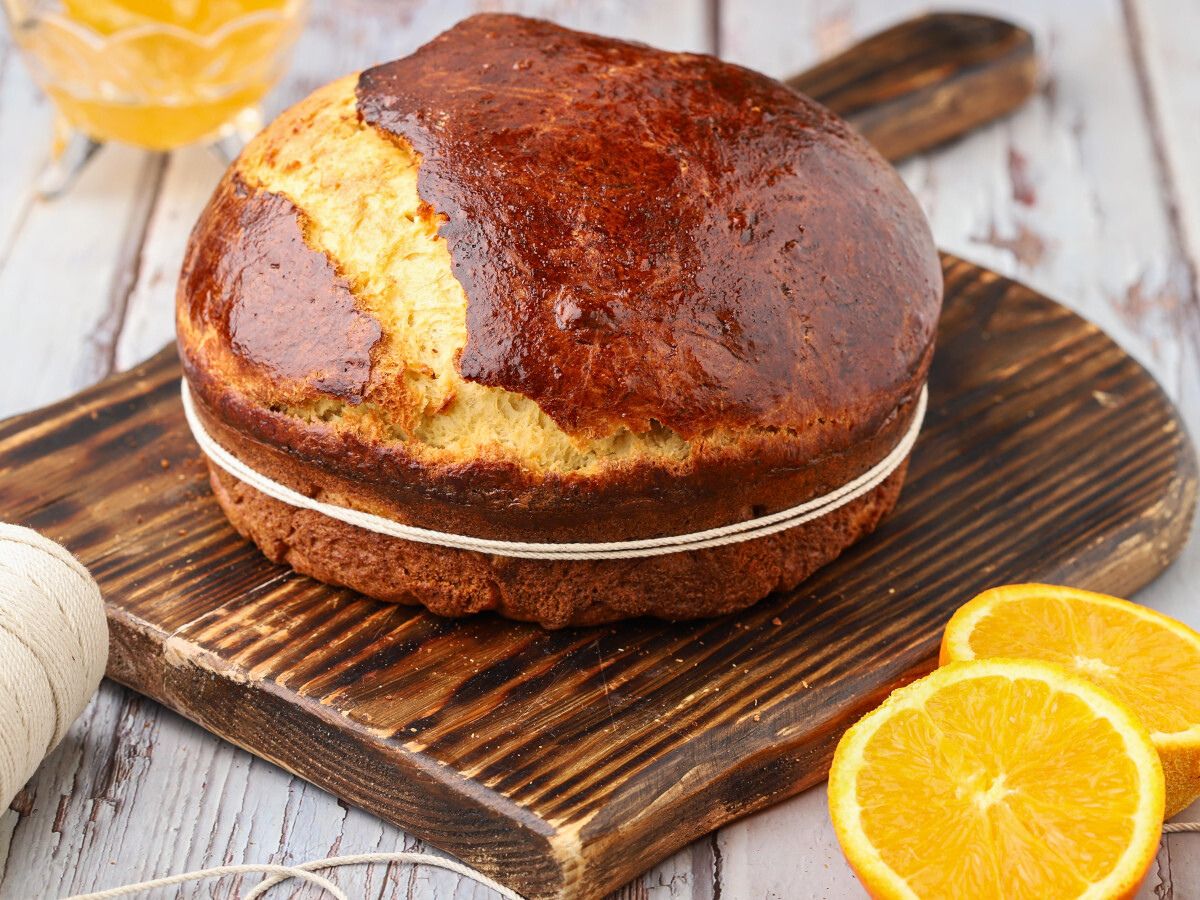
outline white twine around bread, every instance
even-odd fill
[[[641,558],[717,547],[765,537],[818,519],[877,488],[906,460],[918,436],[928,404],[927,387],[922,387],[911,422],[903,437],[883,459],[853,480],[828,493],[775,513],[697,532],[627,541],[548,543],[488,539],[421,528],[356,509],[322,501],[299,492],[270,478],[242,461],[211,436],[200,422],[187,379],[181,379],[181,396],[186,419],[198,446],[213,463],[235,478],[267,496],[293,507],[314,511],[344,523],[390,537],[437,546],[473,551],[492,555],[530,559],[591,560]]]

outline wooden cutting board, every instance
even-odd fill
[[[646,621],[553,633],[486,615],[458,622],[364,599],[273,566],[228,526],[211,495],[202,462],[183,422],[174,350],[52,407],[0,423],[0,518],[29,525],[66,544],[94,572],[106,596],[113,646],[108,674],[218,734],[441,846],[531,897],[597,897],[720,824],[782,799],[823,779],[836,739],[853,720],[895,687],[932,667],[941,628],[956,606],[989,585],[1020,580],[1056,581],[1127,595],[1160,573],[1184,543],[1196,494],[1196,462],[1178,415],[1151,377],[1100,331],[1044,296],[974,265],[946,256],[947,297],[931,379],[931,406],[898,510],[877,533],[795,590],[733,617],[680,625]],[[946,89],[914,76],[915,103],[883,80],[898,117],[915,122],[932,106],[948,109]],[[898,128],[895,115],[876,138],[895,155],[921,145],[912,135],[947,135],[933,128]],[[845,98],[844,111],[862,110],[863,72],[838,79],[827,67],[812,73]],[[977,65],[956,70],[977,79]]]
[[[598,897],[710,829],[819,782],[840,732],[890,690],[932,667],[941,628],[955,607],[984,587],[1038,579],[1128,595],[1163,570],[1185,541],[1196,492],[1196,463],[1177,414],[1151,377],[1099,330],[1040,294],[971,264],[946,256],[947,298],[931,380],[931,405],[898,510],[877,532],[789,595],[773,597],[743,614],[680,626],[649,621],[552,633],[488,615],[456,622],[333,589],[270,564],[226,523],[209,490],[204,465],[183,421],[174,349],[62,403],[0,425],[0,513],[65,543],[95,574],[106,597],[113,643],[109,675],[192,719],[210,730],[443,847],[531,897]]]

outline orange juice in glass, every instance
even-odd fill
[[[63,136],[82,135],[90,142],[116,141],[162,151],[198,141],[217,141],[254,118],[257,104],[280,75],[303,22],[303,0],[2,0],[15,39],[39,84],[55,103]]]

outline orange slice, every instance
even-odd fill
[[[1090,682],[1054,665],[1034,660],[992,659],[950,664],[896,692],[846,733],[837,748],[829,778],[829,807],[835,831],[850,864],[875,898],[972,898],[976,900],[1132,897],[1156,855],[1162,822],[1164,777],[1148,732],[1128,708]]]
[[[941,662],[998,656],[1040,659],[1061,664],[1105,688],[1133,709],[1147,728],[1161,759],[1166,781],[1165,816],[1172,817],[1200,797],[1200,635],[1182,623],[1140,605],[1112,597],[1067,587],[1029,584],[996,588],[982,593],[955,612],[944,633],[941,650]]]

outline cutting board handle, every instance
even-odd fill
[[[864,40],[815,67],[787,80],[788,85],[822,102],[850,122],[888,159],[895,161],[953,139],[1018,107],[1034,92],[1037,82],[1037,66],[1032,35],[1021,27],[1001,19],[974,14],[935,13],[908,20]]]

